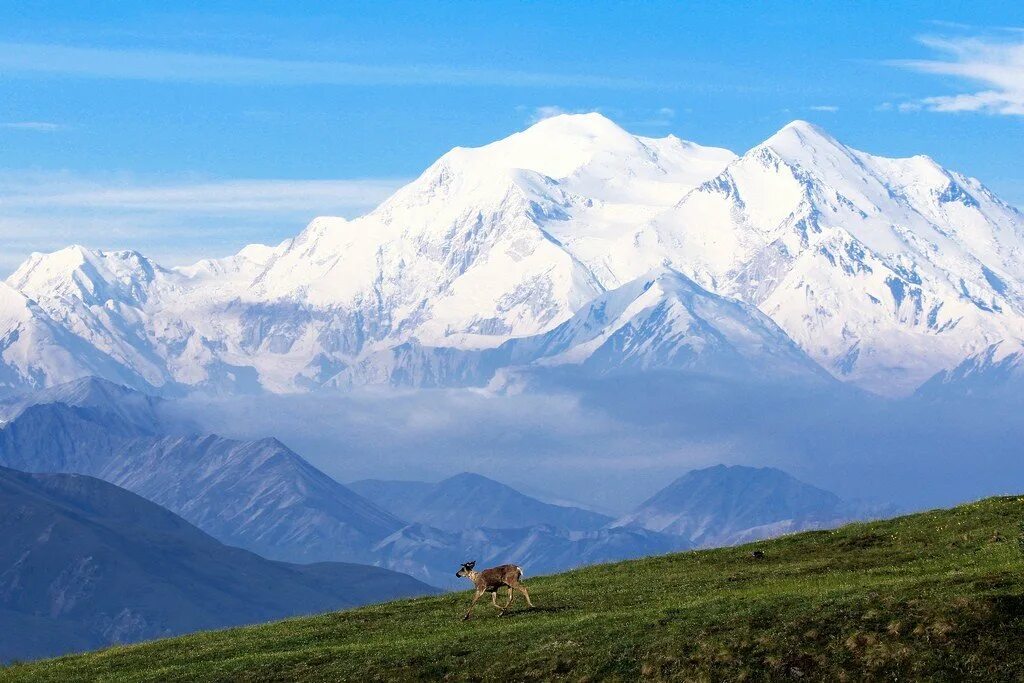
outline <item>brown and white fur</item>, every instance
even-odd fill
[[[501,565],[478,572],[474,571],[475,561],[463,563],[456,576],[470,579],[474,583],[475,593],[471,604],[465,615],[464,620],[471,618],[474,607],[484,593],[492,593],[492,605],[502,614],[511,605],[516,591],[521,592],[530,608],[534,607],[526,587],[521,581],[523,573],[521,568],[515,565]],[[504,606],[500,606],[497,601],[497,591],[504,586],[508,587],[508,598]]]

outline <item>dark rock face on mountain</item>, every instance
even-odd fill
[[[296,565],[266,560],[249,552],[224,545],[168,511],[132,493],[92,477],[60,474],[28,474],[0,467],[0,634],[0,661],[38,657],[197,630],[257,622],[432,592],[431,588],[407,576],[379,568],[343,563]]]
[[[458,531],[475,528],[519,528],[537,525],[549,525],[569,530],[598,530],[611,521],[611,517],[579,508],[549,504],[523,494],[506,485],[474,473],[463,473],[434,484],[420,482],[365,480],[349,484],[350,488],[407,521],[431,526],[448,531]]]

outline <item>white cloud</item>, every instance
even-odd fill
[[[577,108],[568,108],[557,105],[543,105],[530,109],[524,106],[517,107],[517,111],[528,111],[526,122],[530,125],[551,117],[567,114],[580,114],[594,112],[601,113],[618,122],[629,130],[646,127],[666,127],[672,125],[677,112],[671,107],[661,107],[653,110],[649,109],[622,110],[605,107]]]
[[[227,255],[252,242],[274,243],[298,233],[309,220],[317,215],[359,216],[374,207],[406,181],[397,179],[306,180],[251,180],[148,182],[122,177],[94,178],[65,173],[0,172],[0,273],[11,270],[33,251],[51,251],[75,242],[102,249],[136,248],[166,265],[189,263],[204,257]]]
[[[545,105],[535,108],[530,114],[529,119],[530,123],[539,121],[568,113],[570,113],[565,109],[556,105]]]
[[[237,180],[167,184],[137,184],[121,181],[94,181],[63,177],[49,178],[6,173],[0,175],[0,196],[3,208],[32,208],[60,207],[69,208],[101,208],[143,211],[173,211],[179,213],[230,213],[300,211],[347,214],[372,208],[395,190],[402,181],[391,179],[320,180]]]
[[[598,111],[595,109],[590,110],[584,109],[567,109],[557,105],[543,105],[533,109],[529,114],[527,118],[527,123],[532,124],[550,118],[566,114],[576,114],[587,113],[591,111]]]
[[[839,106],[833,105],[815,105],[809,107],[810,110],[820,112],[834,113],[839,111]]]
[[[1008,36],[997,38],[988,37],[944,38],[929,37],[920,39],[922,43],[944,56],[944,59],[922,60],[901,60],[889,63],[897,66],[931,74],[950,76],[981,86],[981,90],[923,98],[900,106],[900,111],[911,111],[922,108],[939,112],[978,112],[1001,115],[1024,115],[1024,32],[1009,32]]]
[[[451,67],[430,64],[396,65],[278,59],[162,50],[97,48],[31,43],[0,42],[0,73],[7,77],[18,74],[56,74],[84,78],[236,84],[325,85],[438,85],[532,87],[574,87],[628,89],[665,87],[665,85],[641,79],[608,77],[594,74],[562,74],[473,67]]]
[[[667,127],[673,124],[677,112],[673,108],[667,107],[662,107],[652,111],[646,112],[641,112],[639,120],[631,121],[628,125],[640,127]]]
[[[65,129],[63,125],[51,122],[33,121],[20,121],[16,122],[10,122],[0,123],[0,128],[18,130],[24,130],[38,132],[54,132]]]

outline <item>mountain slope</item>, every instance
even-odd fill
[[[0,661],[35,657],[204,629],[255,622],[346,607],[407,595],[427,593],[433,590],[407,576],[360,565],[332,564],[305,566],[271,562],[250,553],[221,544],[169,512],[133,494],[96,479],[77,475],[31,475],[0,467],[0,633]]]
[[[165,437],[144,444],[137,441],[101,468],[98,476],[167,507],[208,533],[229,544],[238,545],[270,558],[309,562],[335,560],[369,561],[366,548],[404,525],[399,519],[321,472],[274,438],[244,442],[212,435],[196,437]]]
[[[579,364],[591,372],[605,374],[621,370],[673,369],[734,378],[778,378],[814,380],[820,377],[820,369],[777,326],[755,309],[739,302],[721,298],[705,290],[683,275],[669,269],[659,269],[598,297],[577,312],[570,320],[541,336],[510,341],[501,350],[507,349],[514,364],[532,363],[545,366]]]
[[[130,370],[119,364],[85,341],[77,337],[49,316],[40,306],[20,292],[0,282],[0,391],[48,386],[88,376],[96,375],[127,383],[137,383],[141,380]]]
[[[1020,389],[1024,380],[1024,345],[998,342],[965,359],[955,367],[938,373],[918,388],[914,395],[927,399],[946,399],[983,398],[1016,401],[1021,397]]]
[[[831,378],[784,333],[755,307],[714,295],[676,271],[662,267],[617,288],[602,293],[576,311],[569,319],[545,333],[511,339],[497,348],[480,350],[428,347],[412,342],[366,355],[331,379],[329,386],[372,384],[430,387],[485,386],[500,375],[495,387],[526,370],[537,371],[557,367],[597,376],[665,370],[743,382],[798,381],[823,385]]]
[[[113,414],[122,421],[143,432],[155,433],[168,426],[160,413],[161,399],[94,376],[89,376],[77,380],[29,392],[14,395],[0,402],[0,420],[10,421],[32,406],[58,403],[74,407],[93,410],[99,413]]]
[[[465,593],[406,601],[246,629],[207,633],[0,670],[0,681],[126,680],[205,681],[245,678],[304,681],[384,679],[519,680],[583,679],[736,680],[1019,680],[1024,672],[1021,554],[1015,543],[1024,503],[1015,496],[830,531],[806,533],[744,547],[685,553],[589,568],[551,577],[526,577],[536,609],[527,611],[519,600],[502,619],[488,606],[477,606],[477,618],[465,624],[459,620],[471,597]],[[764,552],[761,561],[750,557],[754,549]]]
[[[217,391],[290,391],[320,386],[365,355],[407,343],[468,349],[495,347],[511,337],[540,333],[559,323],[607,287],[621,285],[610,264],[587,265],[580,255],[609,251],[618,240],[628,240],[638,221],[670,206],[696,184],[720,171],[735,155],[671,138],[656,140],[632,136],[600,115],[559,117],[481,149],[455,148],[370,214],[355,220],[315,219],[300,235],[276,248],[250,249],[226,262],[211,262],[184,269],[164,269],[133,252],[92,252],[75,247],[51,255],[34,255],[8,280],[66,326],[158,386],[190,385]],[[560,239],[551,231],[576,226]]]
[[[662,268],[678,272],[713,295],[755,306],[830,374],[882,394],[907,395],[927,379],[998,343],[1021,344],[1024,333],[1024,217],[975,180],[943,168],[925,156],[894,160],[850,149],[812,124],[796,120],[741,156],[681,141],[633,136],[599,114],[557,116],[485,147],[453,149],[370,213],[356,219],[316,218],[297,236],[275,247],[252,245],[234,256],[176,269],[164,268],[134,251],[104,252],[72,247],[50,254],[35,254],[7,280],[10,320],[0,319],[0,341],[30,320],[41,338],[49,335],[42,356],[24,344],[3,351],[0,384],[45,386],[89,374],[170,392],[196,388],[211,392],[299,391],[377,383],[429,386],[480,385],[506,361],[496,350],[509,341],[546,335],[610,293]],[[76,366],[61,349],[87,345]],[[770,352],[760,365],[780,360]]]
[[[239,545],[275,558],[308,561],[369,559],[365,553],[374,542],[398,530],[405,524],[321,472],[273,438],[246,442],[210,435],[172,435],[144,430],[115,412],[98,407],[52,403],[29,406],[0,429],[0,465],[27,471],[80,473],[95,476],[128,489],[170,509],[222,541]]]
[[[39,392],[14,404],[27,406],[0,430],[0,465],[28,471],[86,473],[120,486],[167,508],[221,541],[276,559],[292,561],[358,561],[408,572],[439,587],[451,585],[451,567],[465,561],[465,555],[515,557],[530,563],[531,571],[553,571],[610,559],[618,559],[677,549],[686,545],[680,539],[634,530],[597,530],[610,519],[581,509],[544,504],[496,482],[472,475],[458,476],[437,485],[426,485],[431,494],[412,507],[389,495],[361,496],[315,468],[274,438],[243,442],[213,435],[169,434],[160,425],[151,432],[124,418],[125,406],[137,406],[142,399],[93,379],[91,390],[81,383]],[[394,503],[399,512],[419,512],[429,521],[448,525],[466,523],[450,532],[422,524],[408,525],[388,507]],[[67,399],[79,405],[35,402],[46,397]],[[114,396],[114,404],[92,401],[97,394]]]
[[[545,524],[514,528],[490,528],[482,527],[449,532],[419,524],[412,524],[380,541],[373,549],[379,564],[395,571],[407,573],[433,585],[448,589],[458,589],[465,581],[455,577],[453,569],[470,560],[489,566],[512,563],[519,566],[530,576],[577,568],[599,563],[661,554],[691,547],[683,538],[636,528],[617,528],[588,531],[574,531]]]
[[[525,495],[506,485],[474,473],[463,473],[436,483],[367,480],[349,483],[349,488],[405,520],[430,526],[447,531],[457,531],[482,527],[508,529],[545,524],[571,530],[597,530],[612,520],[607,516],[577,508],[549,504]]]
[[[659,243],[677,268],[711,290],[758,306],[812,356],[835,375],[884,393],[907,393],[934,373],[1001,339],[1021,339],[1024,304],[1024,217],[974,180],[943,169],[926,156],[891,160],[850,149],[813,125],[798,120],[730,164],[719,176],[706,182],[653,222],[647,239]]]
[[[614,526],[641,528],[680,536],[697,545],[706,546],[723,545],[805,529],[833,525],[848,520],[851,514],[834,494],[804,483],[777,469],[718,465],[685,474],[645,501],[629,514],[615,521]]]

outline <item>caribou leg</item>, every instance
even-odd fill
[[[532,608],[534,607],[530,599],[530,597],[526,587],[519,583],[516,587],[523,595],[529,607]]]
[[[484,592],[483,590],[479,589],[476,591],[470,606],[463,618],[463,620],[467,620],[471,618],[473,610],[475,606]]]

